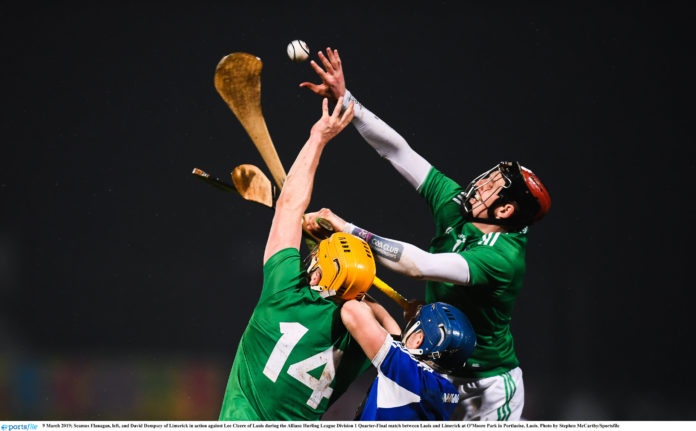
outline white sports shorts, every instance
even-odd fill
[[[449,420],[478,421],[520,421],[524,403],[524,395],[523,374],[521,369],[518,367],[507,372],[495,376],[484,378],[463,378],[451,376],[446,376],[458,390],[460,394],[459,402]]]

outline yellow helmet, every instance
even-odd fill
[[[361,239],[346,233],[335,233],[329,238],[321,241],[311,256],[311,261],[307,268],[307,273],[311,274],[317,267],[321,268],[322,275],[316,286],[310,286],[315,290],[319,291],[323,297],[334,296],[344,300],[362,299],[373,282],[376,272],[376,265],[369,245]]]

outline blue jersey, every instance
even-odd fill
[[[405,349],[401,343],[395,341],[388,335],[382,347],[372,361],[373,365],[377,368],[378,374],[368,394],[360,420],[374,420],[378,421],[397,420],[403,421],[414,420],[428,420],[443,421],[448,419],[458,402],[459,394],[457,390],[450,382],[424,363],[416,359]]]

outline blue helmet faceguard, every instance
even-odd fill
[[[463,367],[473,352],[476,345],[476,336],[473,328],[467,316],[456,308],[446,303],[438,302],[422,306],[415,317],[407,324],[402,337],[404,344],[410,335],[420,330],[424,336],[422,344],[416,349],[408,349],[411,353],[420,359],[428,363],[439,372],[450,373]]]

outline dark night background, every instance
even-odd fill
[[[313,53],[328,46],[339,48],[349,89],[434,165],[462,184],[503,158],[519,160],[536,172],[552,194],[553,206],[546,220],[530,229],[526,283],[516,307],[512,328],[525,377],[527,420],[693,420],[693,282],[687,272],[693,257],[693,210],[688,185],[696,164],[682,99],[693,78],[684,68],[693,51],[680,9],[648,3],[619,6],[485,6],[445,1],[421,6],[290,4],[220,2],[141,4],[117,2],[5,8],[2,14],[2,143],[0,155],[0,409],[1,419],[216,419],[236,345],[258,297],[261,284],[261,261],[272,212],[199,182],[190,173],[194,166],[224,177],[238,164],[253,163],[267,171],[246,133],[212,86],[215,66],[224,55],[241,50],[263,59],[262,104],[267,126],[287,170],[320,114],[320,99],[297,85],[304,80],[318,81],[308,63],[293,64],[284,53],[288,41],[305,39]],[[426,248],[433,230],[427,208],[410,186],[349,127],[323,152],[310,211],[325,206],[369,230]],[[420,297],[423,283],[378,270],[381,277],[409,297]],[[370,378],[366,378],[327,418],[349,419]]]

